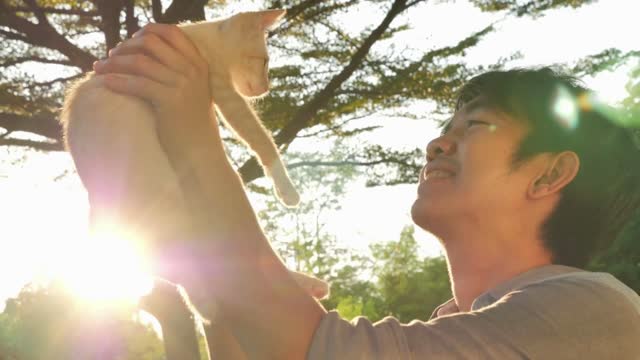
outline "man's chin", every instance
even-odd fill
[[[428,205],[419,199],[417,199],[413,204],[411,208],[411,216],[414,224],[423,229],[429,231],[428,227],[430,218],[429,210]]]
[[[452,220],[452,214],[448,211],[452,210],[444,207],[438,207],[432,202],[427,202],[418,198],[413,204],[411,208],[411,217],[414,224],[422,229],[431,233],[437,230],[441,226]]]

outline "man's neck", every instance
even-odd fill
[[[550,264],[551,260],[547,252],[536,246],[527,247],[522,245],[511,249],[506,249],[500,246],[490,246],[495,243],[481,241],[477,238],[470,241],[451,241],[445,244],[454,297],[459,310],[464,312],[470,311],[473,301],[479,296],[500,284],[522,273],[538,267]]]

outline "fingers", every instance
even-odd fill
[[[159,37],[185,57],[191,64],[198,67],[203,66],[203,59],[199,51],[191,41],[180,28],[174,25],[161,24],[153,23],[149,23],[133,35],[133,38],[143,37],[152,34]]]
[[[183,74],[190,65],[188,60],[167,43],[155,34],[148,34],[144,36],[139,36],[125,41],[109,52],[109,57],[132,54],[136,54],[143,53],[148,55],[172,70]]]
[[[133,76],[120,74],[108,74],[106,75],[101,75],[102,81],[107,88],[119,93],[131,95],[145,99],[155,104],[161,102],[165,97],[167,87],[157,82],[144,77]]]
[[[163,84],[170,85],[175,85],[179,76],[175,71],[160,64],[145,55],[139,54],[134,54],[130,55],[119,55],[113,56],[108,59],[100,61],[95,64],[94,69],[97,73],[123,73],[142,76]]]

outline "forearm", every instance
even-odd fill
[[[184,236],[158,242],[160,253],[156,258],[168,268],[159,270],[171,281],[183,284],[198,305],[207,301],[221,304],[221,316],[250,357],[287,359],[304,357],[308,344],[323,313],[322,307],[297,286],[271,248],[260,228],[238,176],[227,160],[216,126],[211,123],[211,93],[208,63],[181,30],[174,26],[158,24],[148,24],[133,37],[112,51],[108,60],[96,64],[96,72],[104,74],[103,82],[112,91],[141,98],[153,109],[160,140],[180,180],[194,228],[185,230]],[[213,315],[210,309],[200,306],[205,316]]]
[[[324,309],[297,285],[271,247],[261,229],[245,192],[240,178],[227,159],[217,130],[212,123],[210,129],[191,130],[188,140],[185,135],[172,136],[172,144],[167,144],[171,159],[180,175],[182,186],[196,226],[197,247],[195,254],[199,259],[194,271],[202,276],[191,284],[184,284],[205,317],[213,317],[229,328],[250,358],[303,358],[317,324],[324,313]],[[213,314],[214,309],[207,307],[206,302],[214,302],[219,308],[218,314]]]

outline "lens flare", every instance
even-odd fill
[[[576,99],[566,87],[562,86],[558,86],[555,93],[555,96],[553,101],[552,110],[559,124],[568,130],[572,130],[576,129],[579,123],[579,111],[578,102]]]
[[[131,237],[115,228],[109,228],[94,232],[90,238],[84,242],[78,241],[74,250],[59,260],[61,264],[58,275],[69,290],[80,299],[92,302],[110,303],[108,302],[135,303],[142,296],[150,292],[153,284],[149,266],[144,256],[144,252],[135,246],[136,242]]]
[[[594,92],[584,92],[578,98],[579,109],[585,112],[592,111],[596,112],[603,116],[604,118],[621,127],[628,128],[640,128],[640,116],[636,113],[626,111],[622,108],[617,108],[608,104],[604,101]]]

